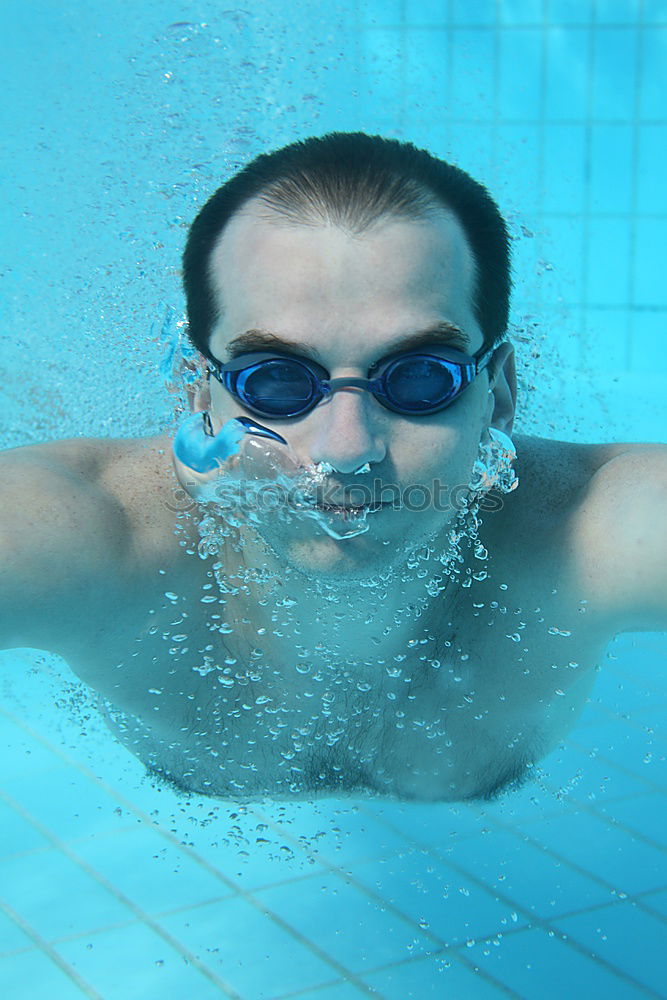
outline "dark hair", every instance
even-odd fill
[[[210,358],[208,343],[219,312],[209,274],[210,257],[220,235],[231,217],[248,201],[258,195],[269,209],[297,223],[330,222],[359,234],[384,215],[412,218],[427,217],[440,203],[454,212],[463,227],[477,265],[473,308],[484,337],[484,347],[499,344],[507,328],[511,285],[508,232],[502,216],[487,189],[459,168],[407,143],[363,133],[334,133],[297,142],[255,158],[216,191],[199,212],[190,229],[183,258],[183,274],[190,340],[201,353]]]

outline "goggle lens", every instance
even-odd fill
[[[402,358],[392,364],[385,377],[385,391],[392,406],[413,413],[429,410],[450,398],[456,390],[456,380],[452,371],[446,362],[426,357]]]
[[[260,362],[241,372],[236,382],[235,392],[245,404],[263,414],[280,417],[289,414],[297,414],[309,407],[313,399],[315,380],[311,372],[301,363],[287,359],[274,359]]]

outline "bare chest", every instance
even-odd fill
[[[435,608],[427,631],[419,619],[402,649],[387,649],[371,630],[345,658],[315,655],[320,623],[314,618],[299,635],[289,633],[249,599],[221,605],[215,585],[191,571],[193,556],[168,575],[145,604],[132,604],[118,627],[101,612],[96,636],[72,665],[114,707],[110,719],[121,740],[150,767],[187,788],[220,796],[306,795],[366,792],[426,799],[456,799],[486,791],[541,756],[568,731],[584,705],[605,640],[589,621],[583,595],[568,577],[575,495],[589,475],[588,464],[555,463],[551,446],[542,460],[536,452],[520,471],[521,489],[511,496],[485,542],[493,557],[489,578],[468,590],[452,611]],[[164,537],[173,544],[171,526]]]
[[[415,621],[414,635],[400,652],[361,644],[358,657],[341,661],[314,654],[317,622],[310,637],[274,636],[247,617],[217,613],[202,601],[169,600],[149,613],[130,654],[110,662],[104,672],[114,683],[100,692],[116,707],[109,718],[120,739],[151,769],[194,791],[230,797],[305,796],[362,792],[420,799],[459,799],[488,790],[540,757],[570,729],[584,705],[594,678],[594,666],[603,644],[591,634],[575,602],[552,595],[538,603],[531,587],[520,589],[515,581],[511,590],[489,585],[468,594],[455,615],[444,615],[425,628]]]

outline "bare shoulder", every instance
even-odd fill
[[[525,506],[542,517],[551,514],[560,517],[574,512],[584,506],[588,510],[603,503],[606,494],[619,488],[624,483],[636,490],[638,483],[651,483],[658,469],[664,474],[667,467],[667,445],[634,443],[599,443],[583,444],[531,436],[516,436],[517,456],[517,470],[521,486],[517,494]]]
[[[107,474],[145,456],[156,465],[160,458],[160,451],[168,447],[167,435],[152,438],[130,439],[72,438],[12,448],[0,452],[0,460],[5,468],[15,467],[23,470],[40,468],[45,472],[69,477],[82,483],[102,484]]]
[[[94,475],[99,490],[122,510],[127,529],[131,533],[136,553],[142,560],[163,559],[179,548],[173,540],[179,506],[178,495],[179,489],[171,459],[171,439],[165,434],[149,438],[115,439],[92,443],[90,452],[82,452],[79,458],[83,475]]]
[[[596,473],[611,457],[609,449],[614,446],[582,444],[527,435],[514,435],[517,454],[515,469],[519,478],[519,487],[511,497],[509,512],[514,523],[520,522],[524,527],[543,525],[562,518],[577,505]]]
[[[118,551],[125,549],[129,552],[150,538],[154,544],[162,534],[169,534],[168,542],[173,542],[174,506],[167,502],[169,491],[173,491],[175,482],[171,466],[169,437],[163,436],[139,439],[98,439],[76,438],[8,450],[0,454],[0,465],[4,505],[3,515],[6,531],[11,531],[13,519],[29,517],[31,524],[40,524],[44,530],[100,531]]]
[[[164,502],[172,481],[168,439],[120,440],[75,439],[0,452],[0,649],[27,645],[67,653],[94,628],[109,630],[109,622],[118,622],[138,612],[152,587],[156,592],[161,588],[156,567],[175,568],[185,561],[174,534],[175,513]]]
[[[175,481],[171,460],[171,442],[167,434],[154,437],[130,439],[113,439],[100,443],[98,453],[97,480],[102,488],[114,495],[127,511],[131,513],[164,498],[165,493],[172,488]]]
[[[632,443],[607,443],[581,445],[538,438],[517,439],[520,478],[514,524],[527,529],[532,543],[551,555],[544,563],[570,590],[586,597],[591,608],[609,628],[609,632],[664,628],[665,616],[667,533],[667,444]]]

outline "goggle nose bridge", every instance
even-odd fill
[[[371,380],[358,377],[340,377],[340,378],[325,380],[319,378],[319,384],[322,388],[326,396],[331,396],[336,392],[346,388],[358,388],[366,390],[373,393],[378,393],[385,395],[382,388],[380,379]]]

